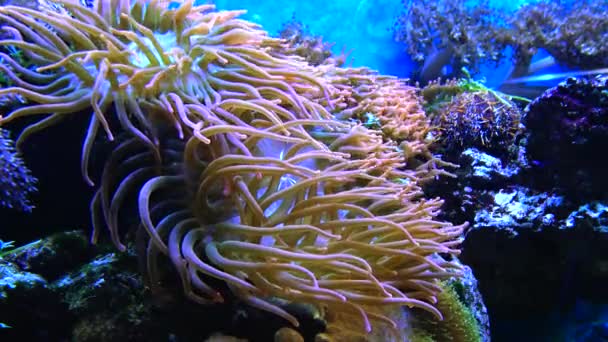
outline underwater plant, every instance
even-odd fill
[[[220,302],[232,295],[253,306],[277,314],[297,327],[299,321],[269,298],[306,303],[360,317],[364,330],[371,331],[372,322],[383,322],[394,328],[394,321],[381,314],[364,311],[366,305],[406,306],[422,308],[442,318],[434,304],[441,289],[435,282],[460,275],[461,267],[450,258],[459,254],[458,246],[464,226],[436,220],[442,200],[423,198],[419,181],[443,173],[438,167],[408,168],[404,154],[394,142],[383,140],[381,134],[356,123],[335,118],[346,108],[344,92],[355,93],[345,79],[371,79],[358,71],[329,65],[318,69],[298,58],[275,51],[281,40],[268,37],[256,24],[237,18],[244,11],[215,11],[212,5],[194,6],[190,0],[171,10],[167,0],[96,0],[90,9],[73,0],[59,0],[59,9],[44,7],[39,11],[10,6],[0,7],[0,19],[7,23],[12,39],[0,40],[0,45],[16,46],[39,67],[34,71],[23,68],[11,59],[6,59],[20,74],[8,74],[16,86],[0,90],[0,94],[20,94],[32,104],[0,117],[2,126],[24,117],[41,116],[19,135],[18,145],[33,134],[61,122],[73,115],[89,115],[80,166],[86,182],[94,184],[88,168],[95,141],[112,141],[114,147],[103,168],[91,208],[94,229],[92,241],[97,241],[101,226],[106,225],[113,243],[123,252],[127,247],[124,238],[128,225],[129,200],[135,193],[138,223],[148,235],[145,260],[148,283],[152,290],[170,286],[176,274],[187,297],[201,304]],[[174,269],[164,267],[168,259]]]

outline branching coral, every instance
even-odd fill
[[[499,11],[490,7],[488,1],[481,1],[473,6],[463,0],[449,1],[422,0],[402,1],[404,5],[404,11],[397,19],[393,28],[395,40],[407,44],[407,52],[418,65],[417,75],[419,79],[426,83],[440,76],[441,69],[447,66],[451,67],[449,75],[455,77],[461,76],[460,71],[462,67],[467,67],[472,73],[477,73],[481,64],[485,62],[499,62],[504,56],[505,43],[497,38],[504,34],[504,18]]]
[[[334,56],[331,50],[333,44],[324,42],[322,37],[313,35],[308,31],[308,27],[297,20],[294,14],[290,21],[284,23],[279,33],[279,37],[285,40],[285,43],[280,46],[277,50],[285,54],[300,56],[312,65],[330,64],[338,66],[342,66],[346,61],[348,54],[343,52],[339,55]]]
[[[604,1],[594,1],[584,0],[575,2],[559,0],[557,1],[539,1],[523,6],[514,14],[509,22],[512,34],[499,38],[514,47],[516,62],[527,66],[535,53],[541,48],[547,50],[558,62],[570,67],[587,69],[604,68],[608,62],[608,50],[603,42],[608,38],[608,21],[604,14],[608,8],[608,3]]]
[[[407,44],[407,52],[417,64],[416,77],[425,83],[441,76],[462,77],[461,68],[465,67],[474,74],[478,72],[480,67],[487,62],[501,62],[506,56],[506,47],[510,47],[513,52],[514,69],[511,77],[521,77],[533,72],[536,67],[543,67],[542,62],[532,66],[532,59],[539,49],[544,49],[553,57],[553,61],[573,68],[593,69],[605,67],[608,60],[608,51],[603,43],[608,36],[608,22],[604,14],[608,6],[606,1],[592,1],[542,0],[523,5],[517,10],[498,9],[487,1],[480,1],[473,4],[463,0],[446,2],[433,0],[404,1],[404,12],[398,17],[394,26],[394,36],[396,40]],[[444,72],[443,67],[451,69]]]
[[[106,225],[117,248],[124,250],[121,212],[127,210],[130,194],[136,193],[140,224],[149,235],[146,257],[150,286],[165,286],[168,273],[161,261],[164,255],[171,261],[187,296],[200,303],[223,301],[225,295],[212,279],[220,279],[241,300],[281,316],[297,326],[297,319],[267,299],[272,297],[313,304],[359,316],[366,330],[371,330],[370,320],[395,325],[386,315],[365,312],[364,305],[403,305],[422,308],[442,317],[433,304],[439,290],[435,280],[459,275],[460,267],[444,256],[456,254],[463,227],[435,220],[442,200],[421,198],[420,171],[407,170],[404,157],[395,144],[383,140],[381,135],[360,125],[335,119],[332,113],[344,108],[343,88],[331,82],[328,69],[316,69],[296,58],[280,54],[273,49],[281,41],[270,38],[254,24],[236,18],[241,11],[214,12],[211,5],[193,7],[191,0],[170,11],[166,1],[96,1],[90,10],[71,0],[61,0],[64,11],[36,11],[15,7],[0,7],[0,19],[8,23],[14,38],[0,43],[21,48],[39,67],[36,71],[20,70],[22,77],[5,70],[17,86],[0,90],[0,94],[18,93],[35,104],[15,111],[0,119],[3,125],[25,116],[46,115],[22,132],[19,141],[74,114],[90,113],[90,122],[83,145],[82,170],[86,181],[93,183],[87,168],[94,141],[105,136],[117,143],[102,172],[100,186],[91,204],[96,239],[102,224]],[[370,97],[369,110],[376,110]]]

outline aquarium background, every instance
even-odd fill
[[[539,117],[530,116],[529,129],[538,132],[536,136],[514,139],[510,131],[516,123],[497,121],[488,130],[502,139],[475,149],[446,148],[442,154],[447,160],[461,165],[458,181],[439,181],[437,186],[428,188],[429,194],[444,197],[447,207],[446,218],[468,219],[479,229],[467,236],[463,245],[463,260],[471,267],[486,307],[491,341],[608,341],[608,300],[603,289],[608,285],[608,229],[604,151],[608,144],[603,142],[608,135],[608,110],[606,77],[591,80],[580,74],[581,68],[557,64],[531,74],[540,78],[525,84],[544,96],[527,108],[536,108]],[[218,9],[247,11],[243,18],[259,24],[273,36],[278,36],[285,24],[294,21],[302,24],[307,34],[321,37],[335,55],[348,54],[344,66],[370,68],[381,74],[410,79],[416,65],[405,51],[407,47],[394,39],[395,22],[407,3],[394,0],[336,1],[303,0],[299,1],[238,1],[214,0]],[[91,188],[82,181],[79,164],[81,133],[71,129],[69,125],[84,125],[87,120],[75,118],[66,125],[53,127],[32,138],[23,151],[24,163],[11,164],[12,183],[21,183],[27,193],[34,184],[39,189],[23,206],[35,205],[32,213],[0,209],[0,252],[39,241],[52,233],[75,229],[89,233]],[[513,52],[507,49],[500,65],[485,64],[465,82],[467,91],[487,93],[499,89],[514,67],[509,57]],[[510,14],[529,2],[494,0],[482,3]],[[79,260],[91,259],[93,253],[82,245],[82,241],[68,236],[65,243],[73,249]],[[27,321],[29,307],[36,307],[38,297],[24,297],[17,300],[19,319]],[[557,148],[561,139],[574,140],[576,145],[586,147],[586,154],[576,150],[565,155]],[[23,266],[23,259],[33,260],[37,269],[48,267],[46,257],[19,254],[12,262]],[[472,126],[469,118],[451,117],[454,121],[445,130]],[[121,284],[135,282],[132,278],[114,274],[105,278]],[[474,136],[453,132],[452,138],[460,144],[468,138],[477,147]],[[555,115],[554,98],[572,111]],[[13,148],[5,148],[0,165],[15,156]],[[554,75],[571,72],[579,80],[564,83],[566,78]],[[534,62],[550,55],[541,49],[533,57]],[[529,102],[514,100],[524,114]],[[593,113],[598,122],[587,125],[587,113]],[[110,259],[94,259],[98,265],[106,265]],[[25,126],[21,122],[10,128],[16,132]],[[12,277],[4,268],[0,281]],[[9,144],[10,136],[0,136],[0,142]],[[469,0],[465,5],[473,7],[481,3]],[[61,267],[52,263],[53,272],[61,272]],[[163,315],[174,327],[181,324]],[[44,245],[32,253],[54,248]],[[59,303],[44,303],[46,308],[54,308]],[[97,150],[106,151],[109,147],[101,144]],[[572,226],[584,227],[576,231],[568,231]],[[256,326],[247,326],[247,332],[255,331]],[[93,159],[92,163],[99,167],[102,161]],[[77,263],[70,255],[68,265]],[[548,294],[540,299],[534,297],[540,293]],[[193,309],[192,316],[202,313]],[[539,158],[529,158],[530,152]],[[412,85],[419,81],[413,76]],[[52,309],[46,316],[53,317]],[[269,326],[279,325],[275,320]]]

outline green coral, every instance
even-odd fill
[[[418,317],[414,328],[409,336],[410,341],[419,342],[439,342],[443,341],[464,342],[481,342],[480,326],[470,309],[462,300],[458,293],[458,288],[460,284],[456,282],[442,282],[440,286],[444,289],[437,297],[437,307],[442,313],[444,318],[441,322],[428,315],[423,314]]]
[[[509,95],[501,92],[496,91],[487,87],[482,81],[473,80],[467,72],[463,71],[465,73],[466,77],[459,80],[457,85],[465,92],[476,92],[489,93],[493,95],[504,105],[509,107],[512,105],[510,101],[516,100],[527,103],[531,102],[531,100],[527,98],[513,95]]]
[[[409,342],[435,342],[435,340],[433,336],[428,332],[420,329],[413,329],[413,330],[409,338]]]

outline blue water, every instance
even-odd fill
[[[394,41],[391,29],[396,19],[403,10],[403,3],[398,0],[311,0],[278,2],[271,0],[219,0],[214,2],[219,9],[244,9],[248,11],[244,18],[260,24],[272,35],[276,35],[284,23],[288,21],[295,15],[295,19],[307,26],[312,34],[322,36],[324,40],[335,44],[332,49],[334,53],[339,53],[343,50],[352,51],[349,65],[357,67],[366,66],[384,74],[407,77],[412,69],[412,62],[404,51],[404,45]],[[492,66],[482,69],[483,75],[489,86],[498,84],[506,78],[510,68],[509,62],[498,67]],[[529,1],[515,0],[511,1],[492,0],[491,4],[508,12]],[[478,1],[470,1],[471,6]]]

